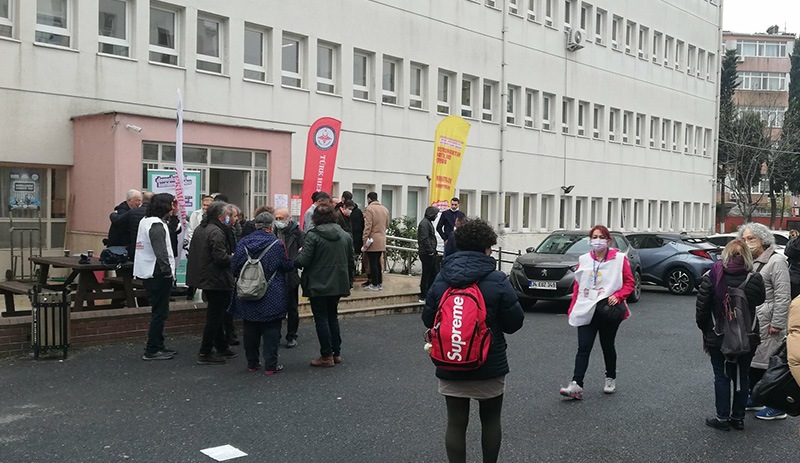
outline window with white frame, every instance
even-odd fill
[[[634,44],[636,27],[636,23],[630,21],[626,21],[625,38],[625,52],[631,54],[634,48]]]
[[[564,0],[564,30],[571,30],[573,24],[575,20],[573,16],[574,16],[573,0]]]
[[[389,104],[399,104],[399,94],[398,90],[399,86],[399,73],[402,66],[400,59],[386,56],[383,59],[382,82],[382,102]]]
[[[595,14],[594,33],[595,31],[595,43],[600,44],[604,44],[606,35],[606,28],[607,12],[597,7]]]
[[[693,154],[696,155],[698,154],[698,148],[702,149],[702,146],[697,146],[702,144],[703,134],[704,131],[702,127],[695,127],[695,132],[693,141],[692,145],[693,147]]]
[[[596,104],[593,107],[592,133],[593,138],[598,139],[602,138],[602,129],[604,126],[603,120],[604,118],[604,106]]]
[[[99,12],[98,29],[99,53],[128,57],[130,56],[130,31],[129,20],[130,16],[129,9],[129,2],[122,0],[99,0],[98,6]],[[0,17],[2,17],[3,1],[0,0]],[[5,4],[8,5],[8,0],[5,0]]]
[[[663,33],[656,31],[653,32],[652,53],[652,62],[660,65],[662,57],[663,37]]]
[[[355,50],[353,57],[353,98],[364,100],[371,100],[372,66],[372,55],[365,51]]]
[[[497,6],[497,0],[485,0],[485,5],[488,7],[492,8],[496,8]]]
[[[36,13],[36,23],[35,42],[65,47],[70,47],[71,41],[71,23],[72,19],[71,2],[68,0],[37,0]]]
[[[497,98],[495,94],[498,87],[498,83],[484,79],[483,85],[482,106],[482,120],[485,121],[490,122],[494,120],[495,107]]]
[[[527,89],[525,93],[525,115],[524,126],[528,128],[537,128],[536,116],[538,112],[538,91],[529,89]]]
[[[305,60],[306,52],[305,48],[306,40],[302,37],[284,33],[282,40],[281,75],[281,85],[289,87],[300,88],[304,87]]]
[[[532,214],[532,205],[536,203],[532,199],[532,195],[527,194],[523,195],[522,216],[522,221],[521,225],[523,229],[531,229],[531,218],[535,213],[534,211]]]
[[[518,193],[506,193],[504,197],[504,218],[503,222],[504,228],[508,229],[519,230],[518,216],[516,215],[518,204]]]
[[[223,37],[223,22],[219,19],[202,13],[198,13],[197,26],[197,59],[196,63],[197,69],[215,73],[222,73],[223,69],[223,62],[221,52],[225,47],[222,43]]]
[[[411,63],[410,68],[409,108],[423,109],[427,107],[425,103],[427,92],[427,66],[419,63]]]
[[[705,54],[707,53],[702,49],[698,49],[697,53],[697,57],[696,76],[699,78],[703,78],[707,74],[705,69],[706,61]]]
[[[649,48],[649,29],[646,27],[640,25],[638,31],[637,56],[641,59],[648,59],[647,53]]]
[[[609,141],[618,141],[619,137],[620,114],[620,110],[615,108],[611,108],[609,113],[608,136]]]
[[[717,72],[716,65],[715,54],[708,51],[707,55],[706,78],[709,82],[714,82],[714,78]]]
[[[339,45],[322,41],[317,41],[317,91],[336,95],[340,94],[340,91],[337,79],[340,60],[340,52],[341,48]]]
[[[577,108],[577,136],[585,136],[587,131],[587,121],[589,110],[589,103],[584,101],[579,101]]]
[[[684,143],[683,141],[684,154],[690,154],[692,142],[694,131],[693,126],[686,123],[684,133]]]
[[[518,15],[519,11],[519,6],[518,4],[519,0],[510,0],[508,1],[508,5],[509,13],[511,14]]]
[[[244,39],[244,55],[243,78],[261,82],[266,82],[268,77],[267,63],[270,61],[267,58],[267,53],[270,48],[268,45],[268,30],[254,25],[245,24]]]
[[[702,155],[705,157],[709,156],[710,152],[710,148],[712,139],[712,129],[705,129],[704,132],[703,142]]]
[[[666,119],[662,119],[661,125],[660,142],[660,146],[662,150],[666,150],[669,142],[671,139],[671,129],[672,125],[670,120]]]
[[[14,36],[14,10],[13,12],[14,2],[11,0],[0,0],[0,36],[10,38]]]
[[[631,131],[631,125],[633,117],[632,113],[628,111],[623,111],[622,118],[622,143],[629,143],[629,135]]]
[[[519,86],[508,85],[507,103],[506,114],[508,124],[517,125],[519,124],[518,110],[520,106],[519,101],[521,90]]]
[[[612,19],[611,41],[611,45],[612,49],[616,50],[620,50],[619,44],[620,42],[620,34],[621,32],[623,19],[620,17],[615,15]]]
[[[573,133],[572,130],[572,124],[574,116],[574,107],[575,103],[572,98],[562,97],[562,133],[567,134]]]
[[[540,0],[526,0],[527,6],[527,19],[531,21],[537,21],[537,2]]]
[[[663,64],[666,68],[666,66],[670,66],[671,62],[674,52],[674,37],[666,36],[665,40],[663,58]]]
[[[454,74],[452,72],[440,69],[438,72],[437,83],[437,112],[441,114],[451,114],[452,92],[454,78]]]
[[[592,6],[586,3],[582,3],[580,11],[580,28],[584,33],[584,37],[586,34],[586,32],[591,30],[590,22],[592,18]]]
[[[545,4],[544,12],[545,14],[545,19],[544,21],[546,26],[553,26],[554,4],[554,0],[544,0]]]
[[[696,61],[696,47],[690,44],[688,47],[688,53],[686,65],[686,70],[689,75],[694,75],[695,71]]]
[[[660,119],[657,117],[651,116],[650,120],[649,135],[649,146],[652,148],[656,148],[656,144],[659,139]]]
[[[545,93],[542,97],[542,129],[547,130],[552,130],[553,112],[553,102],[555,95]]]
[[[786,82],[788,79],[786,73],[766,72],[755,72],[741,71],[737,73],[737,80],[739,83],[738,90],[745,90],[776,91],[782,91],[786,90]]]
[[[787,51],[792,47],[787,47],[787,42],[779,42],[752,40],[737,40],[736,43],[737,56],[760,57],[787,57]]]
[[[151,4],[150,11],[149,48],[149,61],[157,63],[167,64],[175,66],[179,65],[179,51],[180,47],[178,31],[179,25],[179,15],[177,10],[171,9]]]
[[[635,144],[639,146],[643,146],[643,131],[645,128],[646,116],[643,114],[636,114],[635,119],[635,129],[634,133],[635,137]]]
[[[681,129],[682,125],[680,122],[673,122],[672,137],[672,151],[676,152],[679,151],[679,142],[682,131]]]
[[[681,71],[683,66],[684,52],[684,42],[677,39],[675,50],[675,59],[674,66],[676,70]]]
[[[475,114],[475,105],[478,99],[477,96],[478,88],[478,78],[466,75],[462,75],[461,98],[461,117],[473,118]]]

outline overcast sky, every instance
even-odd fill
[[[723,29],[733,32],[746,33],[765,32],[768,27],[775,24],[779,25],[781,32],[785,31],[796,34],[800,33],[800,0],[724,0],[723,19]]]

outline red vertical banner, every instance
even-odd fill
[[[311,206],[311,195],[317,191],[323,191],[331,193],[340,133],[341,121],[324,116],[313,123],[308,134],[306,157],[302,193],[302,205],[300,213],[300,224],[302,228],[305,211]]]

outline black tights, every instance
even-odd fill
[[[466,434],[469,417],[470,399],[445,396],[447,408],[447,426],[445,438],[446,451],[449,463],[459,463],[466,462]],[[502,432],[501,425],[501,415],[503,398],[502,394],[493,398],[479,401],[479,413],[481,424],[483,463],[493,463],[497,461],[500,449]]]

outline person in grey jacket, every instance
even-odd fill
[[[767,227],[758,223],[746,223],[739,228],[738,237],[744,241],[754,257],[754,268],[763,278],[766,297],[765,302],[756,308],[756,315],[758,319],[761,343],[757,348],[751,364],[749,375],[751,393],[756,383],[761,380],[768,367],[770,357],[780,345],[786,334],[786,330],[791,290],[789,270],[785,257],[776,252],[773,235]],[[757,411],[755,418],[763,420],[786,419],[786,413],[755,403],[748,397],[747,410]]]
[[[417,230],[418,253],[422,268],[422,273],[420,281],[420,302],[424,302],[427,296],[428,291],[436,276],[435,257],[436,259],[437,242],[435,228],[433,223],[439,213],[438,207],[430,206],[425,211],[424,216],[418,225]]]

